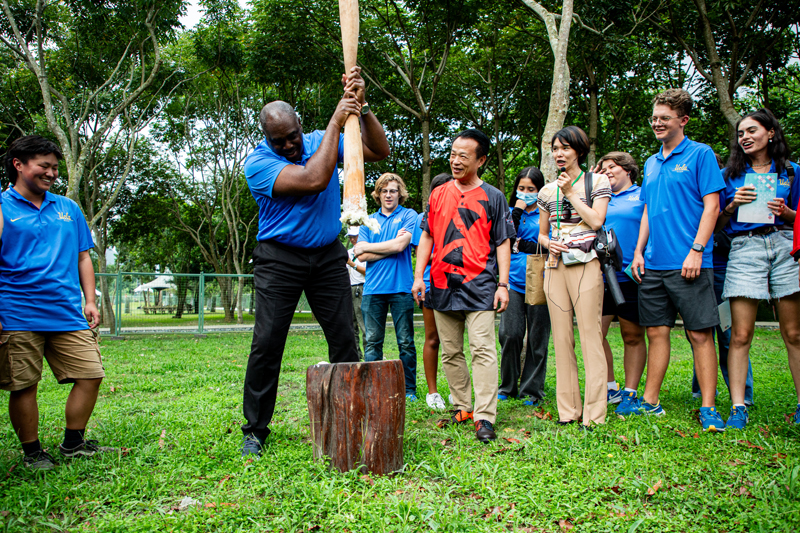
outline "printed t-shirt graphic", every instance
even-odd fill
[[[442,311],[492,310],[497,280],[496,247],[507,239],[516,235],[505,198],[499,190],[485,183],[470,191],[461,193],[453,181],[437,188],[431,196],[426,217],[423,221],[423,229],[430,234],[434,242],[433,262],[431,269],[431,294],[434,309]]]

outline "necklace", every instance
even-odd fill
[[[758,165],[751,165],[752,168],[760,168],[773,165],[771,160],[770,162]]]
[[[561,220],[560,211],[560,204],[559,193],[560,189],[556,186],[556,194],[557,202],[556,200],[557,214],[557,232],[560,239],[560,224]],[[582,169],[579,175],[572,183],[572,187],[576,184],[584,174]]]

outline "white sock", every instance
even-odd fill
[[[608,389],[611,390],[617,390],[618,388],[617,382],[615,381],[609,381],[608,383],[607,381]]]
[[[743,404],[734,404],[734,407],[746,408],[747,407]]]
[[[626,392],[632,392],[636,393],[637,391],[636,389],[632,389],[632,388],[625,387],[624,390]]]

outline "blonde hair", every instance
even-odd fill
[[[376,180],[374,188],[371,194],[374,200],[380,204],[380,191],[389,183],[393,181],[397,182],[399,190],[399,204],[403,204],[405,200],[409,197],[406,186],[403,180],[399,175],[392,173],[384,173]]]

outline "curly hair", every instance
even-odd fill
[[[690,94],[686,90],[680,89],[672,88],[664,91],[655,96],[653,100],[653,106],[660,105],[666,105],[683,116],[690,114],[693,107],[693,100]]]
[[[384,173],[376,180],[374,188],[371,195],[374,200],[380,204],[380,191],[389,183],[393,181],[397,182],[399,190],[399,204],[402,205],[409,196],[404,180],[398,175],[393,173]]]

